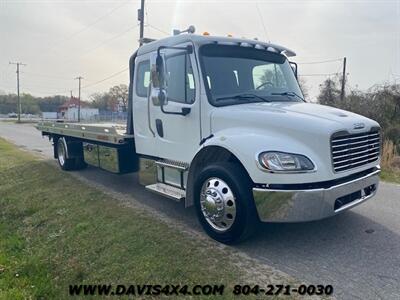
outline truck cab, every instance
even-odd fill
[[[89,135],[93,125],[71,124],[39,124],[37,128],[54,140],[55,156],[89,163],[118,173],[139,172],[139,180],[149,190],[179,201],[184,201],[186,207],[195,206],[198,218],[205,231],[213,238],[224,243],[233,243],[244,239],[252,233],[260,222],[299,222],[316,220],[336,215],[361,203],[374,196],[378,187],[379,162],[381,141],[379,124],[362,116],[334,108],[306,102],[297,81],[297,65],[288,60],[295,56],[294,52],[282,46],[253,40],[190,34],[182,34],[144,44],[130,58],[129,118],[126,128],[97,127],[103,134]],[[73,134],[65,126],[76,127]],[[114,162],[110,167],[108,160],[111,156]],[[86,135],[82,136],[82,126]],[[107,128],[109,135],[104,135]]]

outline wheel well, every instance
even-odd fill
[[[218,146],[207,146],[198,152],[192,161],[190,166],[189,171],[187,182],[187,187],[185,205],[187,207],[193,206],[194,196],[194,192],[193,187],[195,176],[201,170],[206,166],[216,162],[230,162],[239,164],[243,169],[249,177],[248,173],[238,158],[231,152],[225,148]]]
[[[49,139],[53,140],[52,141],[53,149],[54,158],[56,159],[58,158],[57,145],[58,141],[61,137],[57,135],[49,135]]]
[[[51,138],[53,143],[54,157],[56,159],[58,158],[57,145],[59,139],[63,138],[65,141],[65,145],[67,153],[67,158],[83,157],[83,152],[82,141],[76,140],[78,139],[69,138],[65,136],[57,135],[52,135]]]

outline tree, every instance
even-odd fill
[[[321,84],[320,89],[320,93],[318,97],[318,102],[325,105],[336,106],[337,106],[338,103],[340,98],[340,89],[338,89],[337,84],[338,86],[337,80],[334,80],[330,78],[328,78]]]
[[[68,97],[59,95],[55,95],[55,96],[44,97],[42,98],[38,98],[38,104],[41,112],[57,112],[60,106],[68,100]]]
[[[301,90],[305,100],[306,99],[309,97],[308,87],[306,83],[306,81],[303,77],[299,77],[298,82]]]
[[[38,114],[40,113],[40,109],[38,103],[38,98],[36,98],[30,94],[27,94],[25,93],[21,95],[21,103],[22,113],[29,114]]]
[[[127,110],[128,92],[128,86],[125,84],[121,84],[110,88],[109,93],[108,91],[110,98],[111,98],[113,103],[117,103],[121,106],[123,111],[125,112]]]
[[[92,107],[97,108],[101,111],[116,111],[117,105],[118,107],[118,102],[116,98],[111,97],[110,93],[106,92],[102,93],[95,93],[90,96],[90,97],[92,101]]]
[[[376,85],[365,92],[357,90],[351,90],[344,99],[342,102],[340,99],[340,90],[337,88],[338,82],[328,78],[321,86],[321,90],[318,99],[319,103],[332,106],[359,114],[374,120],[378,122],[382,128],[384,139],[390,139],[400,150],[400,85],[392,84],[380,85]]]

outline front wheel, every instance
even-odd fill
[[[258,223],[258,219],[251,191],[251,181],[246,173],[239,164],[223,162],[225,163],[218,163],[205,167],[200,173],[195,182],[195,203],[197,215],[202,226],[209,236],[218,241],[228,244],[236,243],[245,239],[253,233]]]

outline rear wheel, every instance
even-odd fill
[[[209,236],[218,241],[229,244],[235,243],[243,240],[250,236],[254,231],[258,223],[258,219],[251,191],[251,181],[241,166],[237,164],[224,162],[211,165],[204,168],[200,173],[195,183],[195,203],[197,215],[202,226]]]
[[[88,165],[84,161],[81,143],[69,143],[63,138],[58,138],[56,145],[57,156],[58,162],[61,168],[66,171],[73,170],[77,170],[85,168]],[[75,156],[71,157],[71,149],[73,152]]]
[[[57,149],[57,156],[58,162],[61,168],[62,169],[68,171],[68,170],[72,170],[74,166],[74,159],[71,159],[67,158],[67,149],[65,145],[65,141],[63,138],[59,138],[56,145]]]

